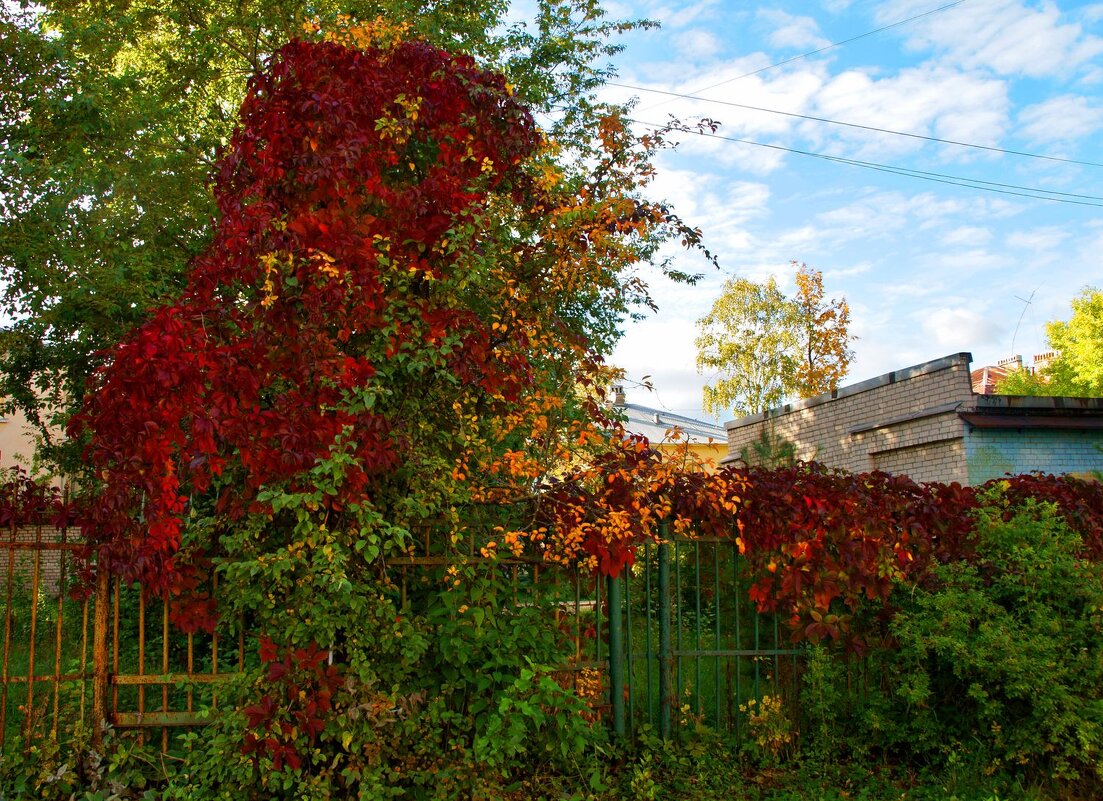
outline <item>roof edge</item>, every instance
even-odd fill
[[[961,352],[887,373],[861,382],[837,389],[835,392],[825,393],[805,399],[801,399],[760,413],[746,416],[724,423],[724,428],[728,431],[740,428],[793,412],[822,405],[840,399],[921,376],[949,369],[963,364],[967,371],[972,359],[972,354],[968,352]]]

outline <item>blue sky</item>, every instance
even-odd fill
[[[1018,352],[1028,361],[1045,347],[1044,321],[1069,316],[1069,301],[1087,284],[1103,285],[1103,168],[960,146],[656,94],[658,90],[1074,161],[1103,162],[1103,3],[968,0],[835,48],[834,44],[944,6],[953,0],[816,0],[757,4],[707,0],[689,3],[648,1],[607,6],[613,17],[652,17],[662,30],[631,34],[616,61],[619,82],[638,89],[607,88],[609,99],[639,98],[636,119],[661,122],[671,113],[687,121],[707,115],[721,123],[719,135],[887,166],[1005,185],[1003,194],[841,164],[758,146],[684,135],[678,152],[661,157],[654,193],[672,202],[682,217],[700,228],[722,264],[719,272],[698,258],[673,251],[681,267],[706,274],[698,286],[686,287],[649,277],[660,312],[629,326],[611,361],[627,371],[629,400],[707,419],[701,410],[701,386],[711,377],[695,370],[695,321],[709,310],[727,276],[762,280],[773,274],[788,293],[793,289],[792,259],[822,270],[827,292],[849,299],[857,355],[845,384],[959,351],[972,352],[977,367]],[[1039,194],[1098,205],[1053,202],[1009,193]],[[828,50],[775,67],[770,66],[822,47]],[[650,374],[654,393],[633,385]]]

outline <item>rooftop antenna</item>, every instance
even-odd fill
[[[1018,296],[1013,296],[1025,304],[1017,323],[1012,338],[1010,355],[1015,356],[1015,343],[1020,326],[1028,308],[1032,303],[1033,298],[1037,291],[1037,288],[1031,292],[1029,299],[1024,299]]]

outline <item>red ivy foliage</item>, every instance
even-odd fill
[[[386,51],[353,51],[335,44],[291,42],[278,53],[267,72],[252,79],[237,131],[218,167],[215,189],[220,215],[213,242],[193,266],[186,290],[178,300],[155,311],[151,319],[112,352],[72,430],[92,433],[88,454],[105,486],[85,521],[85,533],[110,571],[154,589],[179,589],[190,580],[174,562],[188,496],[220,487],[218,510],[232,517],[264,509],[256,494],[264,484],[303,488],[307,471],[320,459],[344,447],[352,457],[333,507],[353,503],[402,459],[407,440],[402,422],[353,402],[385,360],[449,334],[461,343],[441,357],[458,380],[503,397],[520,390],[528,373],[522,359],[505,360],[493,351],[490,325],[425,289],[453,268],[447,241],[452,225],[476,223],[493,193],[510,193],[525,180],[516,166],[539,145],[529,113],[509,96],[502,77],[478,70],[469,57],[451,55],[424,43],[404,43]]]
[[[256,703],[245,708],[247,727],[242,751],[257,758],[266,753],[272,760],[273,768],[278,771],[285,765],[297,772],[303,765],[302,749],[310,747],[325,728],[326,719],[333,707],[334,696],[344,684],[338,667],[329,663],[329,652],[313,644],[301,648],[279,647],[269,638],[260,638],[260,657],[265,669],[265,683],[270,689]]]
[[[45,525],[66,528],[73,525],[77,519],[78,508],[76,504],[64,498],[58,487],[33,480],[21,467],[13,467],[0,471],[0,527],[5,528],[24,526]]]
[[[906,477],[880,472],[853,474],[812,463],[777,469],[751,468],[747,471],[750,487],[740,517],[743,524],[742,545],[755,581],[749,593],[761,611],[778,611],[787,616],[795,639],[847,638],[850,634],[850,615],[868,601],[886,602],[897,579],[919,576],[937,549],[948,550],[947,542],[966,543],[971,526],[968,514],[973,495],[953,484],[936,493],[935,485],[920,485]]]
[[[1010,510],[1027,499],[1054,503],[1070,526],[1083,537],[1083,557],[1098,561],[1103,555],[1103,484],[1067,476],[1032,474],[993,480],[978,488],[939,483],[919,484],[906,477],[879,472],[853,474],[811,463],[771,470],[756,468],[735,470],[746,477],[747,488],[738,517],[742,525],[741,544],[754,582],[749,593],[760,611],[777,611],[787,616],[793,640],[838,639],[859,650],[865,646],[863,636],[853,629],[854,614],[864,607],[883,616],[890,611],[890,596],[898,583],[930,583],[932,564],[973,560],[976,546],[973,514],[989,489],[1000,488]]]

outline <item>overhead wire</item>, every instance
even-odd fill
[[[884,26],[798,55],[699,89],[693,90],[688,94],[693,95],[749,77],[850,43],[949,9],[963,4],[969,0],[955,0],[955,1],[892,23]],[[649,110],[664,105],[671,101],[665,101],[640,110]]]
[[[1103,196],[1060,192],[1053,190],[981,180],[866,161],[733,137],[681,127],[680,132],[737,143],[744,144],[816,158],[823,160],[935,182],[1048,201],[1088,206],[1103,207]],[[657,130],[663,130],[666,126],[631,118],[624,119]]]
[[[1103,167],[1103,163],[1039,154],[943,138],[826,118],[710,98],[703,98],[696,95],[673,92],[610,81],[607,85],[625,89],[669,96],[677,98],[726,106],[858,129],[933,142],[1005,154],[1093,167]]]

